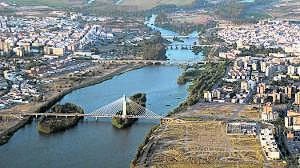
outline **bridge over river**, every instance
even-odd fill
[[[83,114],[79,113],[53,113],[49,112],[43,113],[0,113],[0,116],[13,117],[22,118],[27,116],[40,117],[38,116],[53,117],[77,117],[96,118],[94,119],[103,118],[111,118],[115,117],[124,118],[128,118],[149,119],[162,119],[163,117],[142,106],[125,96],[124,96],[111,103],[99,108],[96,110],[90,113]],[[130,109],[130,113],[128,109]]]

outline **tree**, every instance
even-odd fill
[[[166,48],[164,44],[163,45],[163,40],[161,36],[155,36],[148,40],[146,40],[144,41],[141,46],[142,51],[143,55],[143,59],[150,60],[165,60],[167,59],[166,54]]]

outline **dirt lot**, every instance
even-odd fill
[[[133,167],[155,167],[206,168],[216,167],[223,168],[239,167],[242,168],[252,168],[261,167],[280,168],[286,165],[281,161],[267,161],[262,150],[258,137],[254,135],[234,134],[226,134],[226,125],[229,121],[234,120],[255,121],[259,119],[259,114],[255,107],[250,105],[244,105],[224,103],[201,103],[191,107],[183,112],[166,119],[162,120],[161,125],[156,129],[152,133],[146,141],[147,142],[139,152],[135,161]]]
[[[230,120],[231,119],[244,119],[255,120],[259,120],[260,115],[256,108],[255,107],[257,106],[226,103],[200,103],[188,108],[185,112],[177,114],[176,117],[184,117],[192,118],[190,117],[198,118],[196,117],[207,118],[226,119]]]
[[[276,164],[276,167],[282,167],[282,164],[277,162],[271,163],[266,163],[260,145],[259,141],[255,136],[245,135],[238,136],[236,135],[227,135],[225,131],[225,126],[223,122],[215,121],[194,121],[172,120],[163,123],[152,135],[149,142],[145,147],[141,157],[140,156],[136,167],[181,167],[185,168],[198,167],[229,167],[241,167],[249,168],[262,167],[267,164],[269,165]]]

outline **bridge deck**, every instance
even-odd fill
[[[80,117],[97,118],[109,118],[118,117],[122,118],[124,116],[120,115],[110,115],[96,114],[92,114],[86,113],[88,114],[74,113],[0,113],[0,116],[20,116],[24,117],[29,116],[37,117],[41,116],[50,117]],[[150,116],[132,115],[126,115],[125,119],[126,118],[138,118],[143,119],[141,118],[147,119],[145,118],[152,119],[161,119],[164,117],[156,116]]]

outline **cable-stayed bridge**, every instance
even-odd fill
[[[80,114],[82,113],[53,113],[49,112],[43,113],[0,113],[0,116],[8,116],[22,118],[28,116],[32,116],[37,117],[41,116],[50,117],[78,117],[97,118],[95,119],[102,118],[114,118],[112,117],[127,118],[148,119],[162,119],[163,117],[140,105],[129,98],[125,96],[124,96],[111,103],[99,108],[94,111],[90,113]]]

